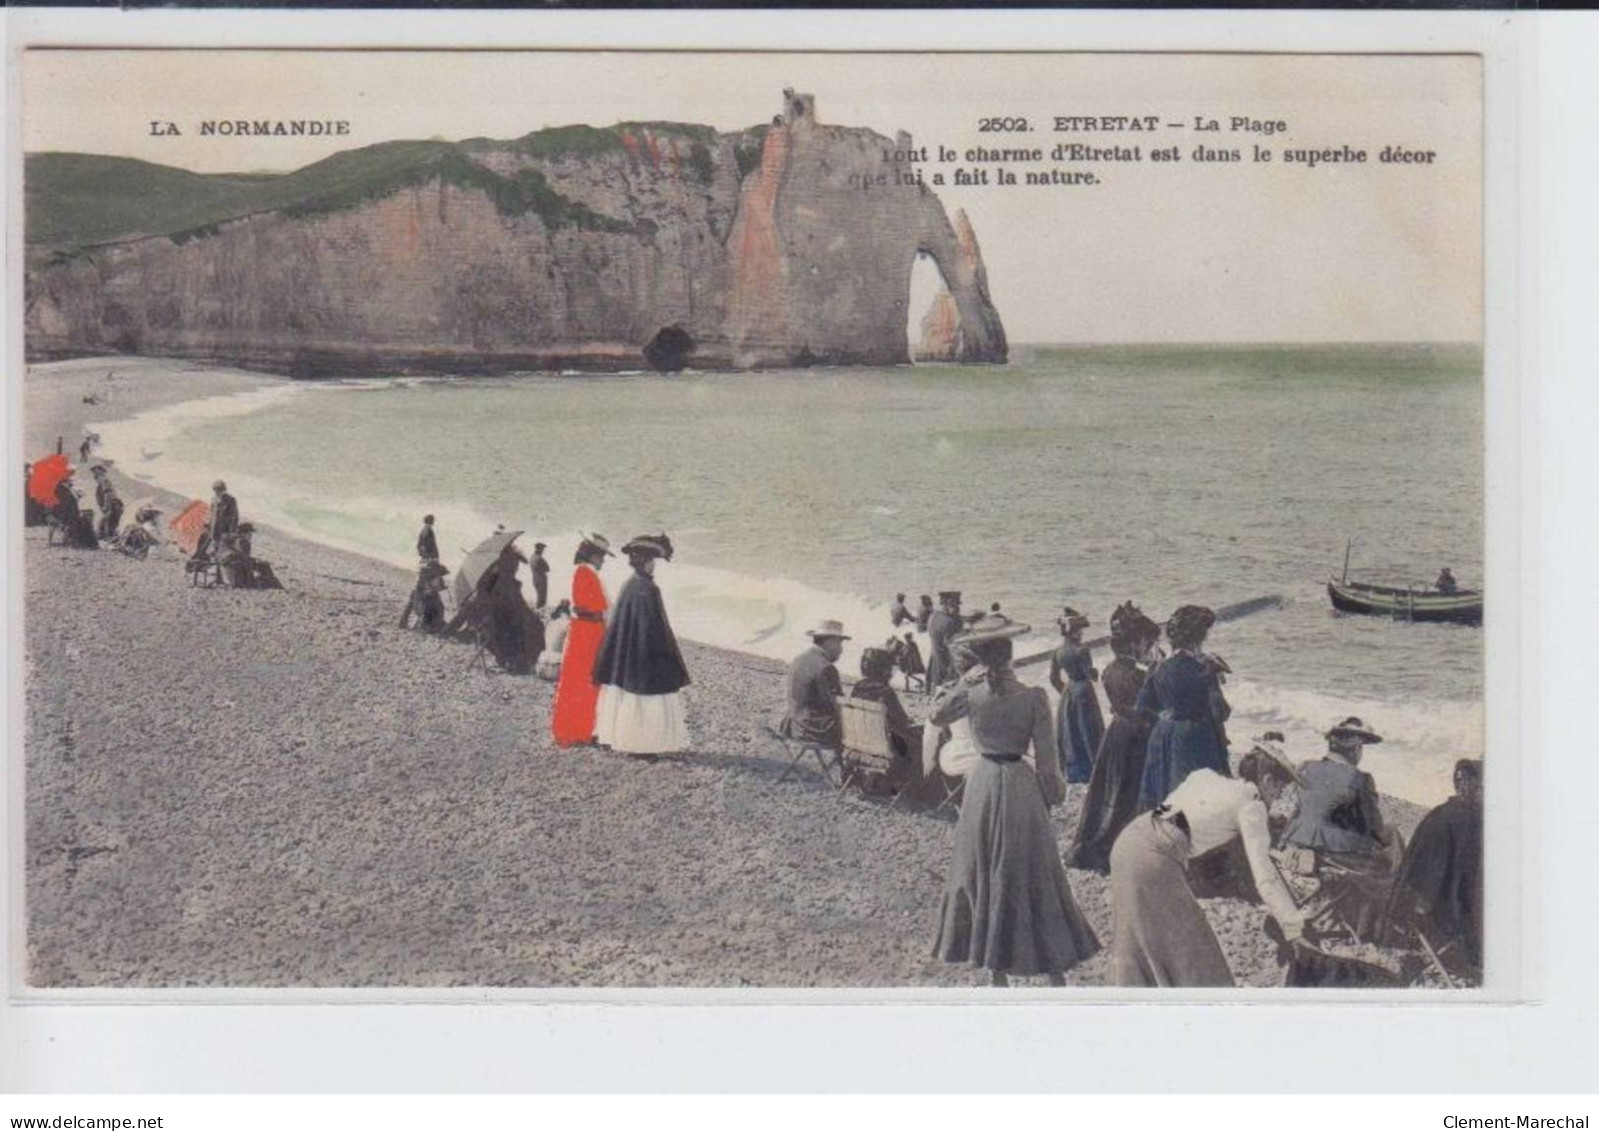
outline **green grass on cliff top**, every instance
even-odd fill
[[[536,169],[524,169],[513,177],[502,177],[468,159],[467,154],[489,148],[510,148],[536,158],[597,155],[624,150],[623,129],[678,133],[703,146],[717,137],[709,127],[668,123],[625,123],[606,129],[572,125],[536,132],[512,142],[396,141],[345,151],[284,175],[202,174],[132,159],[79,153],[33,153],[25,157],[25,233],[30,252],[69,252],[97,244],[148,236],[168,236],[182,240],[208,235],[220,223],[257,212],[280,211],[292,215],[311,215],[348,209],[438,177],[453,185],[482,189],[504,215],[536,213],[550,226],[607,231],[631,230],[627,223],[598,213],[556,191]]]

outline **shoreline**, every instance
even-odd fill
[[[980,986],[983,972],[940,964],[929,955],[952,840],[953,819],[836,798],[809,776],[778,783],[786,759],[763,725],[783,701],[782,662],[684,640],[693,753],[651,765],[592,750],[556,750],[548,737],[549,683],[466,671],[471,651],[397,628],[411,571],[258,525],[255,550],[283,577],[286,593],[190,589],[172,546],[139,563],[118,554],[46,549],[44,530],[26,531],[28,981],[35,986]],[[153,378],[151,360],[114,358],[29,370],[24,393],[27,454],[50,450],[60,434],[73,455],[84,423],[286,380],[198,366]],[[1204,903],[1240,985],[1274,985],[1277,973],[1257,905],[1221,898]],[[1069,869],[1072,891],[1104,943],[1111,937],[1105,878]],[[1084,787],[1074,786],[1053,817],[1060,842],[1068,843]],[[1069,973],[1068,985],[1106,985],[1104,952]],[[124,498],[171,496],[113,469]],[[1385,796],[1384,810],[1408,832],[1420,808]],[[105,369],[120,370],[108,400],[82,403],[106,383]]]

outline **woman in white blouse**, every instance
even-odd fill
[[[1259,748],[1244,757],[1235,780],[1208,769],[1191,772],[1156,811],[1140,815],[1120,834],[1111,852],[1110,895],[1113,922],[1112,971],[1117,984],[1131,986],[1190,987],[1230,986],[1235,984],[1219,944],[1187,880],[1187,862],[1237,838],[1242,841],[1254,881],[1265,905],[1290,940],[1302,936],[1304,919],[1270,857],[1269,808],[1284,788],[1298,777],[1292,766]]]

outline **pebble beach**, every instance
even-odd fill
[[[784,702],[781,663],[684,641],[693,751],[648,764],[594,749],[558,750],[548,738],[553,684],[471,669],[472,649],[397,627],[413,577],[403,570],[258,526],[254,548],[284,582],[282,593],[191,588],[176,547],[162,546],[147,559],[47,546],[44,528],[25,530],[27,980],[35,987],[984,987],[984,971],[945,965],[929,956],[954,835],[954,814],[904,810],[836,791],[811,772],[780,781],[788,757],[765,727]],[[192,398],[265,387],[276,379],[206,368],[148,368],[121,358],[30,366],[25,387],[25,441],[30,458],[54,451],[58,435],[73,456],[85,425]],[[1279,974],[1257,904],[1216,898],[1204,904],[1239,985],[1274,986]],[[1072,891],[1104,943],[1112,930],[1103,877],[1070,870]],[[1068,987],[1108,984],[1104,953],[1068,973]],[[1085,787],[1075,785],[1053,819],[1066,846]],[[162,494],[112,468],[124,501]],[[1388,816],[1408,834],[1421,810],[1387,799]]]

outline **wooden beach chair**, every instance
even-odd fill
[[[767,730],[780,741],[790,759],[777,781],[783,783],[800,768],[800,764],[808,755],[815,760],[824,779],[836,789],[842,790],[843,771],[840,751],[816,741],[791,737],[775,726],[768,724]],[[838,774],[839,782],[834,780],[835,770]]]
[[[847,787],[870,773],[887,774],[893,766],[894,756],[886,709],[881,702],[838,696],[836,700],[842,725],[842,749],[839,756],[841,773],[839,792],[841,797]]]

